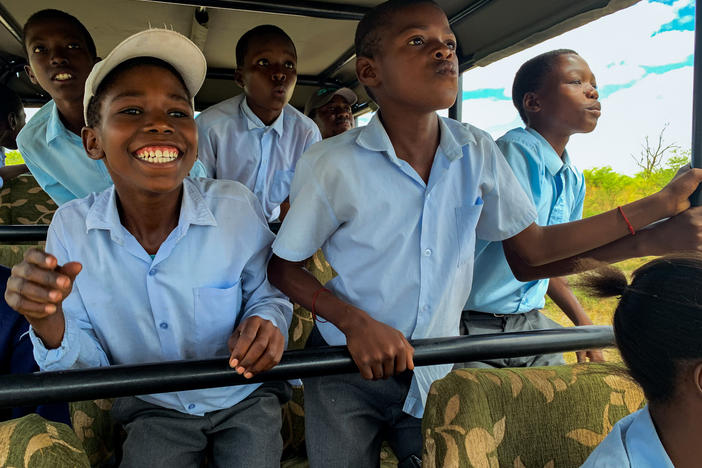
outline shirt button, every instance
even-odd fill
[[[431,256],[432,252],[431,249],[428,248],[424,250],[424,255],[428,257]]]
[[[425,305],[422,307],[422,311],[424,312],[428,312],[430,308],[430,306],[429,305]]]
[[[148,273],[149,276],[154,276],[157,272],[158,271],[154,268],[155,269],[151,269]]]
[[[159,325],[161,329],[168,329],[168,324],[165,322],[161,322]]]
[[[191,404],[188,405],[188,409],[192,410],[193,409],[194,409],[196,405],[191,403]]]

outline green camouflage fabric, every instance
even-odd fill
[[[67,425],[48,421],[36,414],[31,414],[24,417],[0,423],[0,467],[11,468],[75,468],[90,467],[90,463],[75,433]]]
[[[0,190],[0,223],[5,225],[16,224],[28,225],[37,224],[49,224],[57,207],[55,203],[39,186],[33,176],[25,174],[8,181]],[[18,242],[10,244],[0,244],[0,264],[10,267],[22,261],[25,251],[33,246],[44,247],[45,242]]]
[[[86,453],[91,465],[95,467],[110,465],[117,455],[122,443],[124,433],[121,427],[112,420],[110,413],[112,406],[112,400],[102,399],[88,401],[72,402],[68,405],[72,426]]]
[[[495,468],[499,467],[538,468],[579,467],[619,419],[641,408],[645,403],[642,391],[618,366],[597,364],[577,364],[568,366],[492,369],[464,369],[453,371],[445,378],[434,382],[430,390],[423,421],[424,448],[423,463],[424,468],[453,468],[458,467]]]

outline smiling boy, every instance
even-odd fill
[[[10,305],[28,318],[37,361],[42,369],[49,370],[228,356],[230,365],[247,378],[276,364],[282,355],[292,312],[290,303],[266,279],[265,267],[273,238],[254,194],[237,182],[186,178],[197,156],[197,131],[193,116],[192,99],[204,80],[207,65],[201,51],[184,36],[169,30],[146,30],[125,40],[94,68],[86,82],[86,124],[81,136],[87,153],[95,160],[104,160],[115,186],[58,208],[47,236],[47,253],[32,249],[14,270],[5,295]],[[283,382],[129,397],[115,401],[112,416],[126,427],[123,467],[199,467],[207,448],[214,466],[278,467],[282,450],[280,401],[286,399],[290,388]]]
[[[294,90],[297,78],[297,54],[293,42],[285,32],[276,26],[262,25],[254,28],[243,35],[236,45],[236,59],[237,67],[235,81],[243,90],[242,94],[211,107],[198,116],[197,121],[199,132],[199,158],[205,166],[209,177],[239,181],[253,191],[261,202],[266,217],[271,222],[280,219],[287,210],[287,200],[296,162],[308,147],[322,138],[314,122],[288,104]]]
[[[668,248],[666,237],[676,234],[684,248],[699,247],[699,227],[690,227],[691,210],[651,231],[629,236],[628,223],[635,231],[656,220],[679,213],[689,207],[688,197],[702,178],[702,171],[689,171],[658,194],[623,207],[626,217],[615,211],[575,223],[546,227],[535,225],[536,212],[488,133],[436,115],[436,111],[452,106],[458,92],[456,41],[444,12],[434,3],[426,0],[391,0],[372,9],[360,22],[356,32],[357,76],[370,91],[381,109],[366,127],[351,130],[313,146],[299,161],[291,190],[291,208],[273,245],[274,254],[268,266],[269,280],[296,302],[327,321],[317,323],[311,339],[312,345],[346,345],[361,374],[304,379],[307,453],[312,467],[378,466],[380,442],[387,437],[402,466],[416,466],[422,452],[421,418],[430,384],[450,371],[451,364],[414,368],[411,339],[457,335],[460,315],[472,282],[475,239],[504,240],[510,264],[520,278],[547,277],[574,270],[575,254],[603,260]],[[338,276],[322,287],[300,264],[320,247]]]
[[[99,59],[93,39],[83,24],[75,17],[59,10],[49,9],[39,11],[30,16],[23,28],[24,45],[28,60],[25,70],[31,81],[49,94],[52,99],[40,109],[20,133],[17,139],[18,147],[29,169],[39,184],[58,205],[76,198],[81,198],[93,192],[99,192],[113,184],[103,161],[90,159],[85,153],[80,136],[84,121],[83,95],[85,81],[93,66]],[[198,162],[192,171],[192,176],[205,176],[204,167]]]
[[[575,51],[562,49],[540,54],[523,64],[516,73],[513,86],[513,102],[526,126],[510,130],[496,142],[523,188],[536,207],[538,225],[552,225],[581,219],[585,194],[585,179],[573,164],[566,149],[570,137],[577,133],[589,133],[595,129],[601,110],[595,77],[586,62]],[[564,279],[559,277],[523,283],[515,278],[505,257],[501,243],[478,240],[476,247],[475,274],[469,300],[464,309],[461,321],[461,334],[473,335],[560,327],[539,311],[545,306],[545,293],[555,302],[576,325],[592,325],[591,321]],[[465,363],[465,367],[510,367],[559,365],[565,363],[562,354],[547,354]],[[602,362],[603,356],[600,350],[578,352],[578,361],[590,360]]]

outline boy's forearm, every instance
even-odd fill
[[[520,233],[503,242],[509,245],[511,250],[518,254],[526,264],[533,266],[544,265],[585,253],[630,235],[629,225],[617,208],[602,214],[574,222],[541,227],[533,224]],[[648,225],[670,215],[668,207],[658,193],[621,207],[636,233]]]
[[[20,164],[18,165],[5,166],[0,169],[0,176],[5,183],[21,174],[29,172],[26,164]]]
[[[650,231],[642,231],[635,236],[625,237],[600,247],[572,257],[538,266],[532,266],[528,264],[515,252],[510,248],[508,243],[502,242],[505,255],[515,277],[520,281],[526,281],[563,276],[588,270],[597,267],[599,263],[613,263],[630,258],[651,255],[656,255],[664,253],[655,251],[649,243]]]
[[[553,301],[575,325],[591,325],[592,322],[580,303],[577,299],[565,278],[559,277],[550,278],[547,294]]]
[[[308,310],[313,311],[320,317],[332,323],[345,334],[352,328],[361,326],[370,317],[363,311],[341,300],[331,293],[319,290],[324,287],[315,277],[304,269],[301,262],[291,262],[273,255],[268,265],[268,278],[270,282],[284,293],[294,302],[299,304]]]
[[[65,321],[63,313],[60,306],[54,314],[42,319],[33,319],[27,316],[27,319],[33,329],[35,334],[41,339],[46,349],[57,349],[61,344],[65,330]]]

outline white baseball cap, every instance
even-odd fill
[[[325,105],[335,96],[339,95],[345,99],[350,106],[353,106],[357,101],[357,96],[352,90],[346,87],[337,88],[333,87],[323,87],[311,95],[306,104],[304,110],[305,115],[309,116],[312,111]]]
[[[95,64],[86,81],[83,102],[84,118],[87,125],[87,110],[91,99],[106,76],[119,65],[130,59],[141,57],[153,57],[161,60],[173,66],[180,74],[190,95],[194,98],[204,81],[207,70],[206,60],[200,49],[187,37],[175,31],[164,29],[148,29],[135,34],[129,37],[116,46],[104,59]]]

